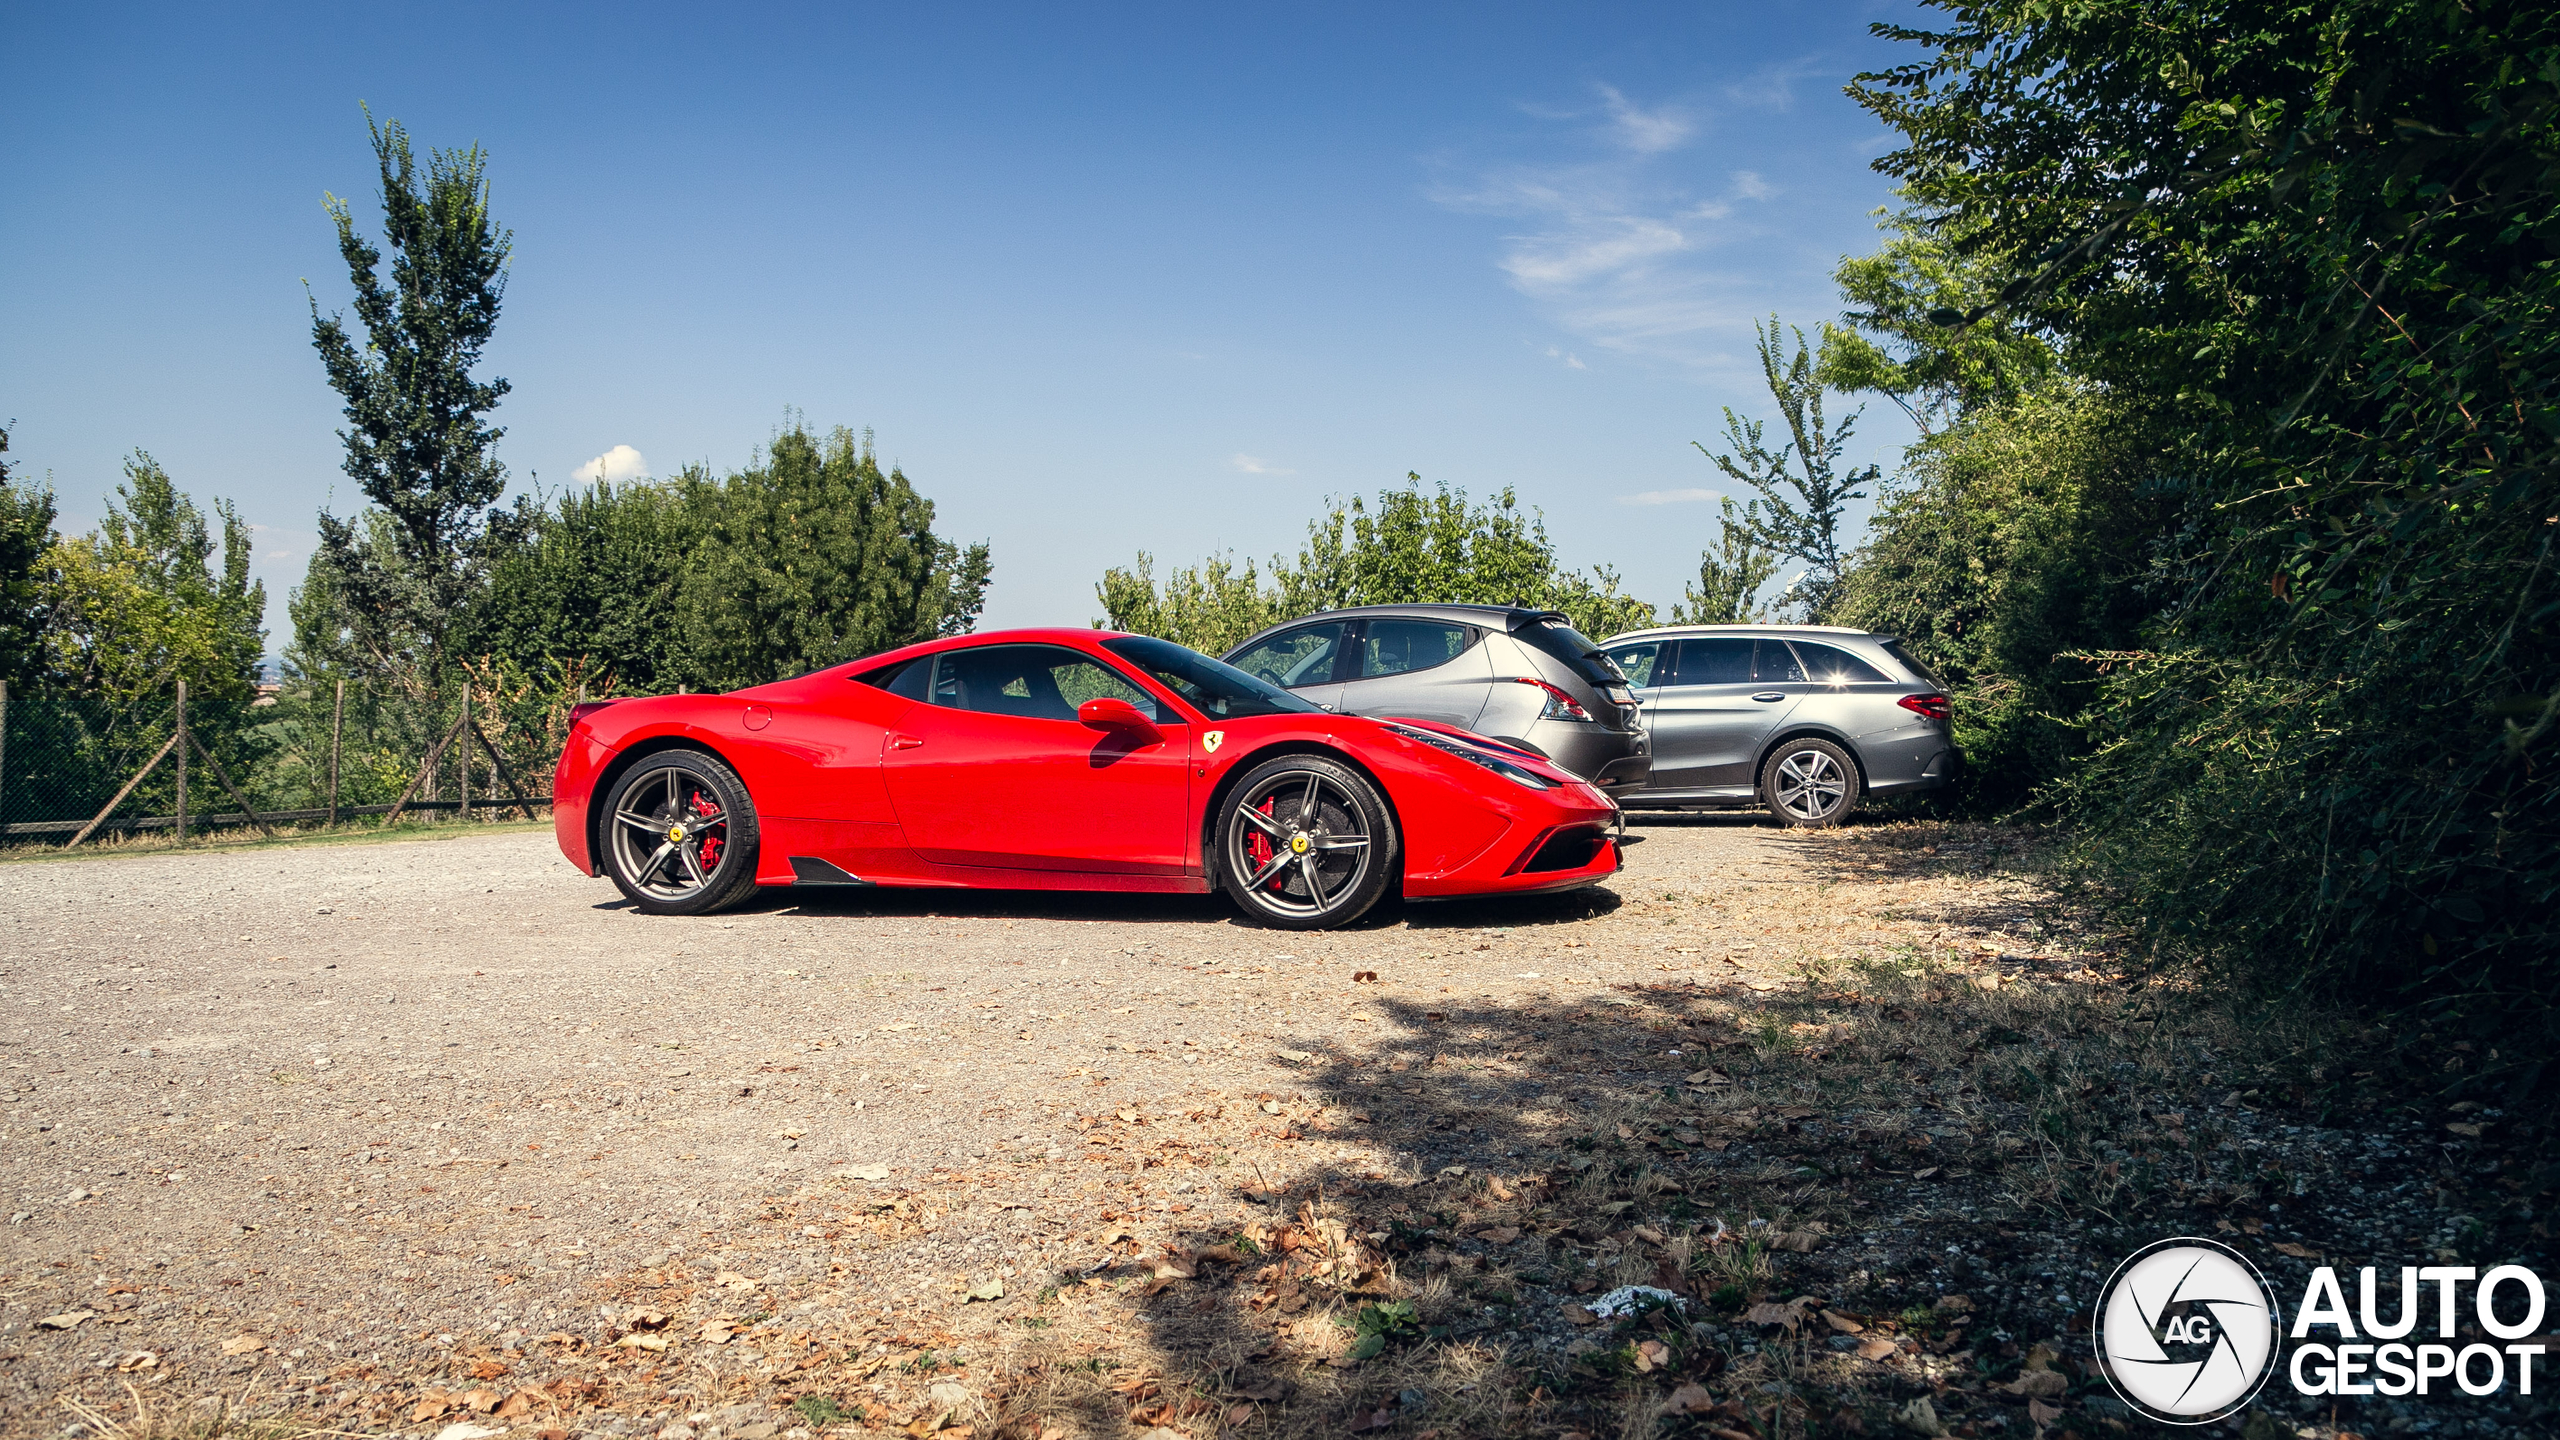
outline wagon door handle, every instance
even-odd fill
[[[1749,697],[1753,700],[1759,702],[1774,702],[1786,698],[1783,692],[1760,692]]]
[[[921,738],[893,733],[889,738],[889,748],[894,751],[920,747],[925,743]]]

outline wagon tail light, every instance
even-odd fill
[[[581,702],[574,705],[569,713],[569,723],[572,728],[591,715],[618,702],[618,698],[605,700]]]
[[[1539,718],[1544,719],[1589,722],[1591,718],[1582,705],[1568,692],[1548,682],[1528,677],[1513,677],[1515,682],[1535,687],[1545,693],[1546,699]]]
[[[1900,707],[1929,719],[1945,722],[1951,718],[1951,705],[1948,695],[1934,694],[1906,695],[1898,698],[1896,702]]]

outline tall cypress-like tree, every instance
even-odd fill
[[[345,471],[389,520],[390,552],[368,542],[365,522],[322,512],[320,563],[329,571],[349,649],[382,670],[432,685],[443,673],[445,641],[493,555],[514,538],[522,517],[497,507],[507,476],[493,449],[503,432],[483,419],[509,390],[506,380],[473,375],[500,313],[512,236],[491,219],[485,153],[479,148],[431,151],[422,170],[398,121],[376,126],[368,113],[390,261],[357,227],[351,205],[333,195],[325,200],[352,283],[361,344],[338,314],[323,316],[312,302],[313,336],[331,385],[345,400]]]
[[[33,677],[41,655],[40,643],[45,621],[40,561],[54,541],[55,502],[50,488],[21,484],[11,477],[5,458],[0,458],[0,679],[22,685]],[[10,431],[0,426],[0,457],[6,457]]]

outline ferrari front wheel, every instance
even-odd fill
[[[1259,765],[1227,793],[1216,830],[1218,867],[1223,887],[1250,916],[1265,924],[1284,929],[1318,929],[1350,923],[1372,908],[1392,885],[1401,852],[1394,817],[1374,784],[1352,767],[1318,756],[1289,754]]]
[[[687,915],[711,913],[734,904],[753,889],[758,843],[756,820],[745,787],[732,770],[713,756],[693,750],[668,750],[645,757],[618,780],[608,802],[603,843],[607,871],[624,896],[645,913]]]

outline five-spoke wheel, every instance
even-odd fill
[[[757,842],[755,818],[744,786],[725,764],[699,751],[671,750],[648,756],[624,774],[614,788],[600,829],[606,867],[620,891],[640,910],[664,914],[702,914],[730,906],[753,889]]]
[[[1761,790],[1763,801],[1782,824],[1793,827],[1826,827],[1839,823],[1855,805],[1860,791],[1859,771],[1844,749],[1826,740],[1806,737],[1786,742],[1771,754],[1762,771]]]
[[[1399,839],[1391,813],[1372,782],[1349,766],[1317,756],[1289,754],[1259,765],[1226,793],[1216,831],[1218,872],[1225,889],[1255,918],[1280,928],[1313,929],[1347,923],[1369,910],[1386,893],[1398,866]]]

